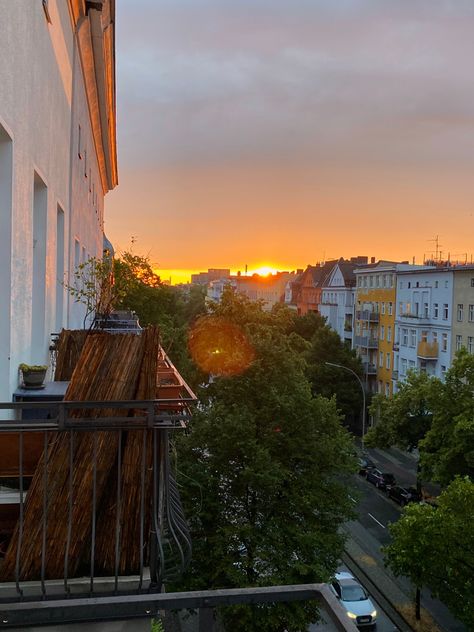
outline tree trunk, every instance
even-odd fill
[[[415,617],[418,622],[421,618],[420,606],[421,596],[421,591],[419,587],[416,587],[415,602]]]

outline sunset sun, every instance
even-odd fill
[[[253,274],[257,274],[261,276],[266,276],[271,275],[277,273],[277,269],[274,268],[266,265],[252,270],[251,273]]]

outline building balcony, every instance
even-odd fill
[[[394,351],[398,352],[399,350],[399,342],[394,342],[393,345],[393,351]]]
[[[372,364],[367,362],[363,362],[363,369],[365,374],[370,375],[376,375],[377,371],[377,368],[375,364]]]
[[[392,370],[392,380],[398,380],[399,378],[399,371],[397,370]]]
[[[367,310],[359,310],[361,311],[356,311],[356,319],[358,320],[372,322],[379,322],[379,314],[378,312],[374,312]]]
[[[417,354],[418,358],[428,360],[437,360],[439,351],[439,347],[437,342],[430,343],[426,341],[422,341],[418,343]]]
[[[356,347],[361,347],[371,349],[378,349],[378,339],[374,337],[362,336],[355,336],[354,343]]]
[[[425,314],[403,313],[399,314],[398,314],[397,318],[403,320],[404,322],[411,321],[421,322],[425,322],[430,320],[430,316]]]

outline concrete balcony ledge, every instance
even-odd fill
[[[417,356],[422,359],[429,360],[435,360],[438,358],[439,350],[439,346],[437,342],[430,343],[426,341],[422,341],[418,343],[417,352]]]
[[[378,339],[373,337],[361,336],[355,336],[354,341],[355,346],[365,347],[366,348],[373,349],[377,349],[378,347]]]

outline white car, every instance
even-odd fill
[[[349,618],[360,628],[375,628],[376,622],[377,612],[374,606],[365,590],[355,578],[349,572],[337,572],[330,586],[341,603],[346,610]]]

